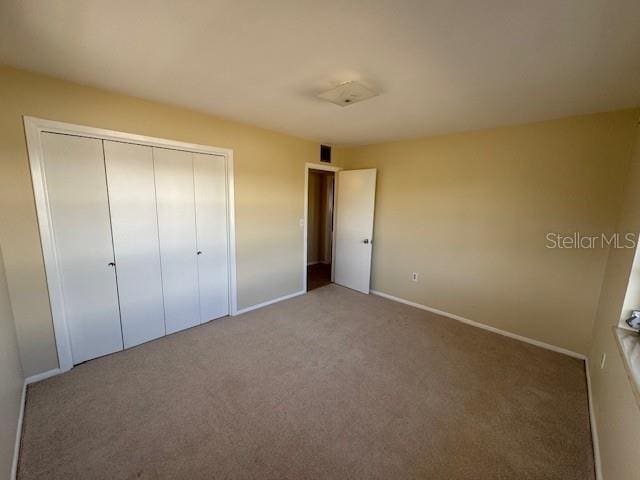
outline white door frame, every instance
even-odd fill
[[[127,133],[24,116],[24,124],[41,242],[58,357],[59,367],[62,372],[72,369],[73,365],[68,327],[66,322],[59,263],[56,253],[51,211],[48,196],[44,166],[44,153],[41,140],[41,133],[46,132],[94,138],[102,140],[107,140],[221,156],[226,159],[227,189],[228,256],[229,297],[230,315],[237,313],[235,216],[233,150]]]
[[[308,224],[308,188],[309,170],[321,170],[334,172],[334,187],[333,210],[333,215],[332,250],[331,281],[334,281],[334,263],[333,259],[335,258],[335,223],[337,206],[336,197],[336,191],[338,178],[337,174],[342,168],[324,164],[319,164],[307,162],[305,166],[304,199],[304,232],[303,255],[303,291],[307,293],[307,260]]]

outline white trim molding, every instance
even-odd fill
[[[230,316],[233,316],[237,310],[237,278],[236,255],[236,240],[235,197],[234,159],[232,150],[227,150],[226,157],[227,189],[227,221],[228,227],[227,232],[228,240],[227,244],[228,248],[228,257],[229,261],[228,265],[229,291],[229,300]]]
[[[62,373],[64,373],[62,369],[58,368],[50,370],[25,378],[25,384],[28,385],[47,379],[51,377],[56,376]]]
[[[597,423],[593,398],[592,386],[590,372],[589,360],[588,357],[585,361],[585,372],[587,384],[588,402],[590,421],[594,459],[596,480],[602,480],[602,468],[598,433],[597,428]]]
[[[25,379],[22,390],[20,403],[20,407],[17,424],[16,431],[16,437],[15,441],[13,458],[12,463],[10,475],[10,480],[16,480],[17,476],[17,471],[18,467],[23,424],[24,414],[26,403],[26,392],[27,384]]]
[[[234,315],[239,315],[271,305],[286,300],[302,295],[307,294],[306,290],[302,290],[297,292],[280,297],[247,307],[236,311]]]
[[[41,242],[46,274],[60,372],[69,371],[73,366],[72,351],[66,319],[59,264],[55,246],[55,237],[52,225],[44,165],[44,155],[41,137],[42,132],[63,134],[115,141],[220,156],[226,159],[227,189],[228,252],[229,264],[228,274],[229,280],[229,304],[230,316],[237,312],[237,286],[235,230],[235,201],[233,151],[229,149],[182,142],[54,121],[24,116],[24,124]]]
[[[17,477],[17,471],[19,459],[23,422],[26,405],[26,393],[28,385],[32,384],[63,373],[61,369],[58,368],[28,377],[24,380],[22,389],[18,419],[16,430],[16,436],[10,479],[15,480]]]
[[[490,326],[458,315],[453,314],[411,301],[382,292],[374,290],[370,290],[372,294],[407,305],[439,315],[444,316],[475,327],[479,328],[504,336],[537,346],[549,350],[560,353],[582,360],[586,360],[586,356],[582,354],[547,343],[526,337]]]
[[[317,170],[328,171],[336,173],[343,169],[340,167],[332,166],[330,165],[307,162],[305,165],[304,188],[304,199],[303,236],[303,266],[302,271],[303,287],[303,291],[307,292],[307,266],[317,262],[307,263],[307,254],[308,230],[307,226],[308,222],[308,198],[309,176],[309,170]],[[334,178],[334,197],[333,220],[333,225],[335,225],[336,211],[336,192],[338,178],[337,180],[337,173]],[[335,249],[335,227],[332,242],[332,264],[331,280],[334,281],[334,263],[333,261]]]

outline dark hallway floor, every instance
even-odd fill
[[[307,292],[323,286],[328,285],[331,281],[331,264],[316,263],[318,264],[308,265],[307,268]]]

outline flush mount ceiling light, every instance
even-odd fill
[[[318,97],[340,106],[345,107],[368,99],[377,96],[378,93],[370,89],[357,81],[348,81],[336,87],[319,94]]]

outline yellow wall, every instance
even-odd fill
[[[16,436],[17,423],[21,405],[21,397],[23,385],[22,369],[20,364],[16,334],[5,274],[2,252],[0,250],[0,426],[0,478],[9,478],[13,459]]]
[[[320,147],[316,143],[216,118],[192,111],[108,92],[0,66],[0,242],[4,248],[7,274],[24,370],[27,376],[56,368],[57,360],[24,135],[22,114],[66,122],[233,149],[235,166],[238,304],[241,308],[302,290],[303,231],[298,219],[303,218],[305,162],[317,161]]]
[[[630,249],[611,249],[604,278],[593,334],[593,343],[589,357],[589,367],[592,384],[594,411],[597,420],[603,476],[604,480],[637,480],[640,469],[637,456],[640,439],[640,409],[633,394],[631,385],[625,371],[612,329],[620,319],[635,252]],[[638,185],[640,181],[640,135],[638,135],[633,161],[627,178],[625,199],[617,230],[621,232],[640,232],[640,199],[638,195]],[[605,368],[601,369],[600,363],[603,352],[606,356]]]
[[[608,248],[585,250],[554,250],[545,248],[547,232],[594,234],[613,231],[622,199],[622,186],[629,165],[639,111],[629,110],[562,119],[519,126],[341,149],[346,168],[378,167],[373,257],[372,288],[393,295],[583,354],[589,351],[591,334]],[[419,283],[413,283],[410,278],[411,272],[419,272]]]

